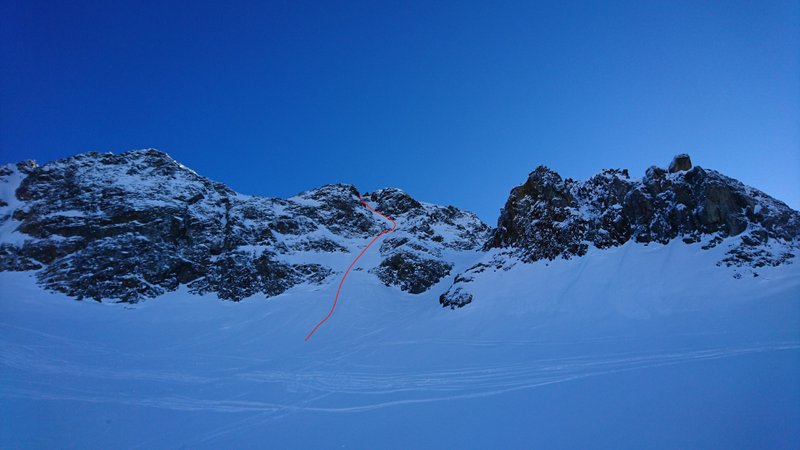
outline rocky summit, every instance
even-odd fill
[[[159,151],[151,149],[121,153],[86,153],[40,166],[28,161],[0,167],[0,271],[35,271],[38,282],[44,287],[78,298],[107,299],[129,302],[155,297],[184,285],[194,294],[214,293],[223,299],[237,300],[256,295],[271,297],[301,283],[317,284],[342,272],[343,267],[328,263],[330,254],[357,254],[364,241],[386,228],[386,221],[362,206],[355,186],[342,184],[322,186],[288,199],[247,196],[201,176]],[[425,292],[451,271],[454,255],[479,250],[491,229],[473,214],[456,209],[419,202],[398,189],[382,189],[365,197],[396,220],[399,228],[380,247],[381,261],[369,271],[384,284],[413,293]]]

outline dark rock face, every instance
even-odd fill
[[[363,241],[386,228],[385,221],[362,206],[352,185],[327,185],[286,200],[243,196],[184,167],[162,152],[150,149],[119,154],[85,153],[39,167],[29,161],[0,167],[0,198],[0,271],[35,270],[40,285],[78,298],[113,299],[128,302],[154,297],[184,285],[195,293],[215,293],[222,299],[238,300],[255,295],[275,296],[300,283],[321,283],[337,269],[316,263],[317,254],[354,252]],[[422,292],[449,262],[441,261],[441,248],[478,249],[490,229],[473,215],[458,210],[422,204],[398,190],[383,190],[373,194],[381,211],[397,215],[400,227],[395,236],[404,235],[408,242],[397,247],[427,249],[430,262],[407,257],[407,264],[426,264],[426,270],[410,270],[408,265],[387,262],[381,272],[384,282],[415,292]],[[448,229],[448,236],[437,243],[433,227]]]
[[[691,160],[688,154],[680,154],[675,156],[670,164],[668,169],[670,173],[674,173],[680,171],[686,171],[692,168]]]
[[[486,248],[514,248],[528,261],[561,257],[568,258],[585,254],[589,245],[601,248],[621,245],[631,239],[642,243],[655,242],[666,243],[679,237],[687,242],[698,242],[703,235],[735,236],[747,231],[749,238],[761,244],[772,238],[794,242],[800,230],[800,214],[783,203],[720,173],[698,167],[672,174],[651,166],[642,180],[631,180],[626,171],[606,170],[584,182],[563,179],[550,169],[541,166],[531,173],[526,183],[514,189],[501,213],[497,228]]]
[[[461,287],[454,284],[451,288],[439,297],[439,302],[442,307],[453,309],[461,308],[472,302],[473,298],[473,295]]]
[[[237,300],[261,293],[267,296],[273,296],[283,293],[290,287],[305,281],[319,283],[332,273],[331,269],[317,264],[291,265],[278,261],[272,260],[266,252],[256,258],[244,252],[232,252],[214,261],[206,275],[194,281],[189,284],[190,289],[201,294],[212,292],[217,294],[221,299],[232,300]]]
[[[586,250],[586,245],[581,242],[587,226],[573,206],[575,204],[575,182],[571,180],[564,180],[555,172],[541,165],[531,174],[526,182],[512,190],[509,199],[498,220],[498,226],[487,247],[500,247],[515,246],[520,239],[524,240],[531,260],[552,259],[560,255],[582,255]]]
[[[20,254],[14,246],[7,244],[0,244],[0,267],[7,271],[22,271],[37,270],[42,268],[42,265],[31,259]]]
[[[401,290],[416,294],[425,292],[445,276],[449,274],[453,266],[452,264],[431,258],[425,258],[413,253],[403,251],[399,251],[384,259],[374,271],[378,278],[388,286],[398,286]]]

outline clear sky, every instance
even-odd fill
[[[348,182],[365,191],[387,186],[400,187],[421,200],[454,205],[475,211],[493,225],[509,191],[540,163],[550,166],[566,177],[585,178],[604,168],[628,168],[639,177],[650,164],[666,165],[675,153],[690,152],[695,164],[723,171],[800,209],[800,8],[797,1],[649,1],[611,2],[368,1],[152,2],[0,0],[0,161],[34,159],[43,162],[90,150],[119,152],[139,148],[157,147],[200,173],[244,193],[286,197],[326,183]]]

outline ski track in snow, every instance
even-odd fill
[[[198,446],[228,435],[297,413],[349,414],[414,404],[474,399],[616,373],[735,357],[764,352],[798,351],[800,342],[781,342],[737,347],[725,347],[688,351],[672,351],[655,354],[633,353],[618,353],[545,359],[502,366],[478,366],[444,370],[371,373],[363,371],[348,372],[339,370],[293,371],[262,370],[241,372],[233,375],[239,381],[246,381],[234,392],[227,392],[223,398],[201,398],[182,395],[144,396],[136,393],[126,394],[123,388],[113,394],[95,389],[65,387],[63,383],[30,382],[25,386],[9,384],[3,375],[0,397],[45,401],[70,401],[154,408],[188,412],[233,413],[246,414],[241,419],[199,435],[185,445]],[[222,373],[206,377],[159,370],[123,370],[99,367],[55,364],[51,361],[19,357],[19,353],[10,351],[8,345],[3,345],[0,354],[4,374],[13,369],[35,374],[44,372],[51,375],[79,377],[84,380],[95,378],[118,381],[140,381],[168,385],[226,385],[230,380]],[[304,396],[290,403],[238,399],[256,393],[261,385],[277,385],[284,392],[305,388]],[[141,448],[148,447],[148,442],[141,442]]]
[[[263,420],[273,419],[288,412],[354,413],[400,405],[482,397],[606,374],[739,356],[761,352],[794,351],[800,348],[800,342],[778,342],[736,347],[723,347],[654,353],[613,353],[534,360],[503,365],[475,366],[436,370],[386,372],[386,365],[380,373],[364,370],[350,371],[335,362],[352,357],[358,350],[344,352],[319,365],[328,368],[285,370],[247,370],[243,368],[204,371],[199,368],[195,374],[177,370],[129,368],[138,364],[164,368],[167,356],[126,354],[120,355],[128,362],[126,367],[109,367],[97,365],[96,360],[107,354],[105,349],[81,345],[80,341],[62,339],[52,336],[60,343],[69,343],[65,358],[50,355],[51,346],[24,345],[6,341],[0,342],[0,364],[3,368],[1,396],[10,398],[111,403],[185,411],[206,411],[224,413],[256,412],[267,413]],[[226,392],[223,398],[200,398],[178,395],[150,396],[121,393],[111,395],[101,390],[84,388],[92,385],[90,378],[115,382],[142,381],[153,384],[216,387],[223,387],[235,378],[238,392]],[[248,395],[266,385],[285,391],[302,394],[297,402],[286,403],[252,400],[237,400],[237,396]],[[68,383],[55,384],[38,381],[42,375],[52,379],[79,379],[81,388],[70,388]],[[337,396],[333,404],[318,401],[332,396]],[[472,341],[470,345],[495,345],[491,342]],[[30,376],[10,376],[11,371],[20,371]],[[75,359],[84,359],[94,364],[80,364]],[[24,386],[16,380],[30,379]],[[543,345],[532,341],[531,345]]]

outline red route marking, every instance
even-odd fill
[[[311,331],[306,337],[304,341],[308,341],[321,325],[329,319],[335,310],[343,284],[347,276],[356,263],[365,253],[373,243],[383,235],[394,231],[397,227],[396,222],[392,219],[376,210],[366,203],[359,192],[357,194],[360,200],[369,210],[392,222],[392,228],[384,230],[372,239],[356,258],[352,262],[341,279],[330,311]]]

